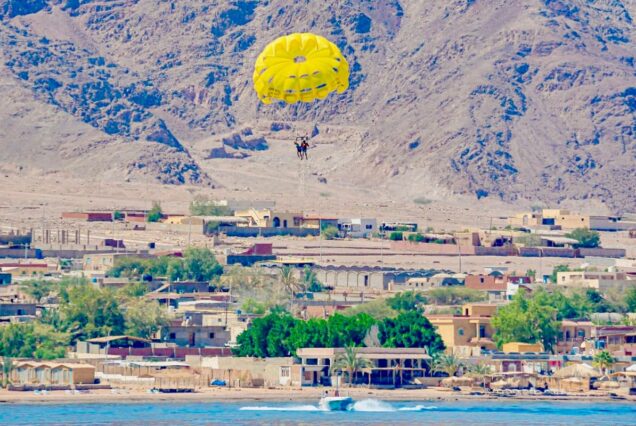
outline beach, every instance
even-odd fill
[[[120,403],[201,402],[244,402],[265,401],[288,402],[317,402],[327,388],[314,387],[316,388],[272,389],[232,388],[215,388],[205,389],[192,393],[151,393],[147,391],[122,389],[110,390],[96,390],[85,393],[72,393],[65,391],[50,391],[45,394],[0,390],[0,404],[49,403],[61,404],[82,403],[103,403],[116,404]],[[482,395],[472,394],[466,391],[456,392],[440,388],[414,389],[387,389],[345,388],[340,391],[341,395],[350,396],[356,400],[373,399],[388,401],[467,401],[490,400],[539,401],[579,401],[583,402],[594,401],[616,401],[606,393],[572,394],[566,396],[524,395],[501,397],[487,393]],[[625,396],[624,402],[636,403],[636,396]],[[333,390],[328,389],[332,395]]]

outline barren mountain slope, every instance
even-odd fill
[[[299,180],[314,190],[378,188],[406,200],[417,197],[442,198],[453,194],[553,202],[594,198],[619,211],[636,209],[636,85],[635,2],[627,0],[456,0],[444,2],[395,0],[256,1],[66,0],[0,0],[2,68],[0,83],[3,87],[0,140],[4,170],[16,164],[35,172],[43,170],[134,179],[146,173],[167,183],[213,183],[234,187],[248,187],[265,194],[297,188]],[[317,104],[292,107],[259,105],[251,88],[251,66],[260,49],[277,36],[294,31],[314,31],[329,37],[341,47],[353,69],[350,91]],[[297,131],[312,133],[311,162],[299,168],[288,143]]]

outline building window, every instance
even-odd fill
[[[366,227],[367,230],[371,230],[373,229],[373,225],[367,224]]]
[[[368,287],[369,283],[369,277],[370,276],[366,275],[364,277],[364,286],[367,287]]]
[[[214,339],[215,335],[215,333],[211,332],[210,334],[209,332],[209,337],[210,339]]]
[[[458,334],[459,336],[463,336],[464,334],[464,330],[463,328],[459,328],[458,330]]]
[[[290,367],[281,367],[281,377],[290,377]]]
[[[169,340],[175,340],[176,338],[176,333],[172,332],[174,333],[169,333]]]

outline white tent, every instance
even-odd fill
[[[626,369],[627,372],[636,372],[636,364],[633,364],[627,368]]]

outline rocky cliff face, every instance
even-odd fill
[[[146,172],[168,183],[213,182],[217,161],[258,161],[269,146],[266,137],[291,131],[281,120],[316,126],[315,143],[328,140],[353,155],[335,164],[331,155],[314,160],[329,167],[328,180],[371,186],[390,185],[408,195],[460,193],[513,200],[521,197],[549,202],[595,197],[620,210],[636,208],[636,92],[635,3],[622,0],[453,0],[445,2],[394,0],[261,1],[71,0],[0,0],[2,69],[0,83],[14,88],[1,102],[12,103],[11,96],[29,94],[28,108],[46,108],[59,120],[76,120],[94,146],[123,146],[117,165],[130,178]],[[351,90],[320,103],[286,108],[259,105],[251,89],[251,64],[263,46],[278,35],[295,31],[315,31],[339,44],[352,67]],[[12,133],[0,133],[0,148],[15,134],[31,136],[33,123],[14,114],[10,116]],[[357,129],[360,138],[344,138],[319,132],[320,127]],[[268,135],[256,134],[259,123],[273,122]],[[201,141],[219,134],[216,147],[204,147]]]

